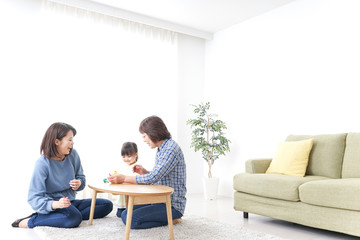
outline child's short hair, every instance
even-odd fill
[[[122,156],[129,155],[130,155],[130,156],[135,154],[139,152],[138,151],[136,143],[132,142],[126,142],[122,145],[121,154]]]

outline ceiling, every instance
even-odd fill
[[[107,11],[102,11],[109,13],[109,7],[112,8],[113,15],[129,20],[184,33],[208,39],[211,39],[213,34],[216,32],[248,19],[279,7],[295,0],[74,0],[70,1],[62,0],[53,0],[53,1],[70,3],[76,6],[75,2],[86,2],[86,9],[93,8],[103,9],[107,8]]]

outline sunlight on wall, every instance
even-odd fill
[[[47,128],[54,122],[59,121],[69,123],[77,129],[78,133],[74,140],[76,148],[80,155],[88,181],[101,181],[108,173],[117,169],[118,164],[121,160],[120,149],[124,141],[135,141],[139,148],[139,163],[151,169],[155,158],[155,150],[151,150],[143,141],[138,129],[141,120],[151,115],[158,115],[163,119],[172,135],[176,137],[177,122],[176,59],[176,45],[171,42],[166,42],[104,24],[61,14],[46,11],[40,8],[24,9],[18,6],[3,4],[0,8],[0,27],[3,36],[0,41],[0,79],[1,124],[0,128],[1,138],[2,159],[6,166],[6,174],[1,178],[12,179],[15,173],[22,177],[15,181],[13,187],[18,189],[17,196],[26,202],[27,190],[34,164],[40,155],[39,150],[42,138]]]

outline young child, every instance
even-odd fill
[[[133,165],[137,162],[138,158],[138,151],[136,143],[132,142],[125,142],[122,146],[121,151],[121,155],[125,164],[122,165],[121,169],[122,170],[118,172],[121,174],[128,175],[135,175],[137,174],[133,172]],[[117,203],[119,206],[117,212],[118,217],[121,217],[121,213],[125,208],[125,197],[121,195],[120,195]]]
[[[122,158],[123,156],[123,161],[129,165],[127,166],[130,166],[137,162],[138,158],[138,151],[136,143],[130,142],[125,142],[122,147],[121,152]],[[131,168],[132,170],[132,167]]]

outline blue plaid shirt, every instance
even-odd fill
[[[174,208],[183,214],[185,210],[186,200],[186,166],[183,153],[180,147],[175,141],[170,138],[165,140],[164,141],[158,150],[156,156],[155,165],[150,173],[136,176],[136,182],[139,184],[159,184],[168,186],[174,188],[174,192],[171,196],[171,203]]]

